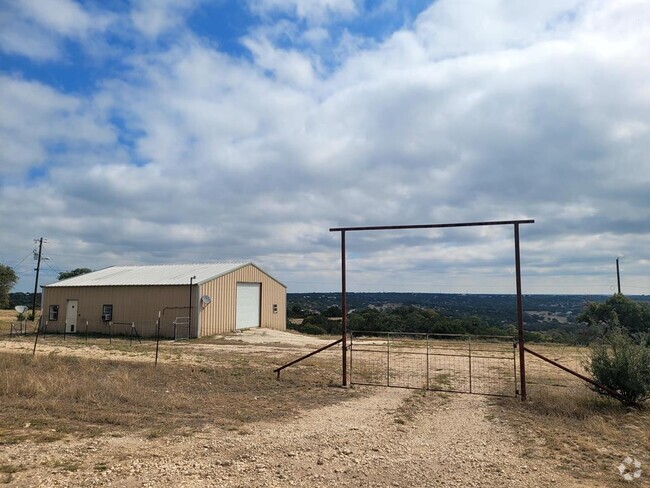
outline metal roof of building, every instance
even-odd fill
[[[45,286],[49,287],[96,286],[125,286],[148,285],[188,285],[191,277],[195,276],[192,283],[201,284],[236,270],[247,265],[255,265],[249,261],[225,261],[212,263],[190,264],[145,265],[139,266],[115,266],[59,281]]]

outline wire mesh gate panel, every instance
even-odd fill
[[[513,336],[477,336],[467,335],[365,332],[351,331],[350,336],[350,384],[409,388],[500,396],[517,396],[516,343]]]

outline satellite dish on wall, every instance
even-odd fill
[[[15,311],[20,314],[22,314],[29,310],[29,307],[20,305],[19,306],[15,306]]]
[[[207,305],[211,303],[211,299],[210,296],[206,295],[204,295],[201,297],[201,301],[203,305]]]

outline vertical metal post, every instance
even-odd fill
[[[350,341],[349,348],[350,352],[349,371],[349,380],[351,386],[353,383],[353,377],[352,379],[353,371],[353,352],[352,354],[353,348],[353,331],[351,331],[350,334]]]
[[[85,337],[85,342],[87,345],[88,339],[88,320],[86,320]]]
[[[35,355],[37,344],[39,336],[40,326],[37,328],[34,345],[33,350],[33,356]],[[47,321],[45,321],[45,328],[47,324]]]
[[[155,362],[155,366],[157,366],[159,350],[159,346],[160,328],[161,315],[161,311],[159,311],[158,316],[156,328],[156,343]]]
[[[472,393],[472,366],[471,345],[471,335],[468,335],[468,349],[469,369],[469,392]]]
[[[517,348],[517,344],[514,340],[514,336],[513,338],[513,368],[514,386],[515,396],[517,396],[518,392],[517,371],[516,362]]]
[[[516,281],[517,305],[517,321],[520,370],[520,392],[522,401],[526,400],[525,358],[524,343],[523,312],[521,280],[520,246],[519,231],[519,224],[515,222],[514,227],[515,253]]]
[[[190,339],[192,323],[192,311],[193,307],[192,302],[192,288],[193,280],[196,279],[196,276],[192,276],[190,279],[189,292],[189,303],[188,334],[188,340]]]
[[[619,267],[619,259],[617,256],[616,260],[616,264],[617,280],[617,284],[618,294],[621,294],[620,272]]]
[[[387,386],[390,386],[390,331],[387,335]]]
[[[345,231],[341,231],[341,249],[342,277],[341,275],[342,283],[341,307],[342,311],[342,386],[347,386],[347,306],[346,283],[346,235]]]
[[[427,332],[426,337],[426,389],[428,390],[430,386],[429,377],[429,335]]]

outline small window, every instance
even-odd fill
[[[49,308],[49,316],[48,320],[51,321],[57,321],[58,319],[59,306],[57,305],[50,305]]]
[[[277,304],[273,304],[273,313],[276,314],[278,313],[278,306]]]
[[[112,321],[113,308],[113,304],[104,304],[102,308],[102,321]]]

